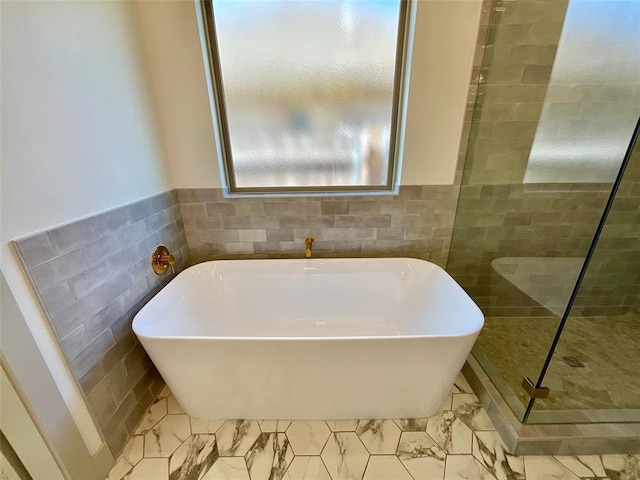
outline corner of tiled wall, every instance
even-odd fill
[[[166,244],[174,254],[178,272],[187,264],[186,239],[176,192],[172,191],[15,241],[15,245],[73,375],[87,398],[87,404],[112,453],[117,455],[164,383],[131,330],[132,317],[171,278],[170,274],[161,277],[154,274],[150,265],[150,255],[157,244]]]

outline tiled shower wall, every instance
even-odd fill
[[[501,185],[522,183],[527,168],[529,156],[540,117],[543,108],[568,1],[556,0],[513,1],[493,0],[482,64],[479,84],[464,169],[463,184]]]
[[[252,198],[223,198],[221,189],[180,189],[178,193],[192,263],[216,258],[302,258],[304,253],[304,238],[311,234],[316,240],[313,250],[315,257],[350,257],[407,256],[425,259],[444,266],[447,258],[459,188],[454,185],[439,186],[402,186],[399,195],[373,195],[332,197]]]
[[[532,316],[553,314],[538,300],[542,298],[557,306],[566,303],[577,276],[581,260],[586,255],[612,184],[576,183],[523,184],[529,157],[545,101],[562,101],[547,98],[548,86],[568,4],[567,0],[517,1],[494,0],[492,4],[478,87],[464,164],[459,203],[448,263],[448,271],[471,295],[487,316]],[[557,274],[556,259],[568,259],[576,264],[561,279]],[[524,280],[517,286],[506,277]],[[496,264],[501,264],[502,274],[496,270]],[[538,301],[531,296],[533,290]]]
[[[587,252],[611,188],[609,184],[513,184],[509,185],[463,185],[450,252],[447,270],[468,292],[487,316],[546,316],[552,313],[496,270],[495,261],[511,261],[514,275],[519,267],[529,269],[530,284],[546,284],[546,290],[537,290],[548,297],[561,296],[566,301],[577,278],[577,270],[561,284],[554,283],[554,278],[544,267],[558,257],[575,259],[579,267]],[[536,260],[537,268],[532,268],[530,262]]]
[[[583,172],[577,172],[575,183],[523,183],[534,139],[539,129],[556,128],[560,137],[567,127],[558,124],[560,117],[576,126],[590,124],[591,119],[614,126],[625,102],[634,109],[633,96],[624,95],[619,85],[549,84],[568,3],[564,0],[516,1],[492,0],[482,65],[478,70],[478,87],[466,152],[460,151],[464,158],[461,191],[447,269],[482,308],[486,316],[532,316],[558,314],[564,309],[594,234],[612,185],[606,174],[600,183],[582,183]],[[637,188],[629,178],[621,190],[577,303],[583,315],[620,314],[637,302],[640,267],[637,263],[638,236]],[[544,106],[550,114],[545,124],[539,124]],[[590,138],[601,133],[591,129]]]
[[[575,302],[575,307],[570,314],[588,316],[612,316],[623,315],[633,312],[640,315],[640,143],[636,143],[635,149],[624,175],[593,256]]]
[[[171,277],[171,273],[161,277],[154,274],[149,263],[150,254],[158,243],[167,245],[175,256],[177,271],[185,267],[187,256],[186,239],[175,190],[16,241],[17,249],[73,375],[86,396],[89,408],[113,455],[117,455],[163,384],[156,370],[131,330],[132,317]]]

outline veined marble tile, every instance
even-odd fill
[[[293,459],[294,455],[287,437],[284,433],[262,433],[255,442],[246,457],[251,480],[281,480],[289,465]]]
[[[404,419],[394,419],[399,428],[403,431],[416,432],[422,431],[426,431],[426,429],[428,418],[406,418]]]
[[[415,479],[428,479],[438,480],[443,478],[445,467],[446,454],[426,432],[403,432],[401,436],[397,452],[398,457],[400,460]]]
[[[524,459],[526,476],[527,480],[547,480],[551,479],[556,480],[577,480],[580,478],[552,456],[525,456]]]
[[[358,424],[358,420],[327,420],[326,422],[328,426],[332,432],[343,431],[355,431]]]
[[[451,393],[448,393],[443,400],[440,406],[440,410],[452,410],[452,404],[453,396],[455,396]]]
[[[615,480],[634,480],[640,478],[640,455],[602,455],[601,457],[606,474],[611,478]]]
[[[168,471],[168,458],[143,458],[133,469],[130,473],[125,476],[123,480],[169,480]]]
[[[139,425],[134,432],[135,435],[139,434],[143,434],[150,430],[154,426],[163,418],[167,415],[168,412],[166,399],[162,398],[155,401],[148,409]]]
[[[451,392],[455,394],[464,393],[473,393],[471,388],[461,372],[456,376]]]
[[[321,452],[330,434],[330,430],[324,421],[293,421],[287,430],[286,434],[296,455],[319,455]]]
[[[446,462],[446,467],[444,480],[496,480],[494,476],[488,471],[475,459],[473,455],[448,455]]]
[[[370,458],[364,474],[363,480],[413,480],[413,478],[395,455],[375,455]]]
[[[451,454],[472,454],[472,431],[451,411],[442,411],[428,419],[427,428],[427,432],[446,453]]]
[[[601,458],[597,455],[589,455],[587,456],[556,456],[555,458],[579,477],[607,477]]]
[[[262,432],[264,433],[281,432],[285,432],[291,423],[291,420],[259,420],[259,425]]]
[[[171,395],[172,394],[168,386],[168,385],[165,384],[165,385],[158,395],[159,398],[165,398]]]
[[[169,457],[191,434],[189,418],[187,415],[168,415],[145,434],[144,453],[144,457]]]
[[[261,433],[259,426],[257,421],[249,420],[227,420],[220,428],[216,434],[220,456],[243,456],[245,455]]]
[[[389,419],[383,420],[360,420],[356,429],[356,433],[371,454],[395,454],[400,437],[401,431],[394,421]]]
[[[218,458],[218,452],[215,435],[192,435],[171,455],[169,463],[169,480],[175,480],[200,479],[208,471]]]
[[[458,394],[453,396],[452,409],[457,417],[465,423],[470,428],[474,430],[495,430],[493,425],[482,405],[475,394]]]
[[[190,417],[191,425],[191,430],[193,434],[212,434],[216,433],[219,428],[225,423],[225,420],[212,420],[202,419],[195,417]]]
[[[330,475],[333,480],[361,480],[369,458],[369,454],[357,435],[353,432],[333,432],[323,450],[321,456],[325,464]]]
[[[284,480],[332,480],[322,460],[319,456],[295,456],[284,476]]]
[[[185,412],[181,406],[180,406],[175,397],[172,393],[171,395],[167,397],[167,410],[168,414],[184,414]]]
[[[506,449],[498,433],[494,431],[476,431],[473,437],[473,455],[490,472],[499,480],[525,480],[524,460],[522,457],[511,455]]]
[[[143,458],[143,451],[144,437],[138,435],[131,438],[125,447],[121,455],[118,459],[106,480],[119,480],[132,470],[135,465]]]
[[[247,468],[245,459],[242,457],[220,457],[206,473],[201,480],[250,480],[249,473]]]

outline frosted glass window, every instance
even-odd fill
[[[232,192],[279,191],[383,190],[393,188],[394,156],[406,10],[405,2],[380,0],[252,1],[214,0],[208,12],[219,121],[229,185]]]

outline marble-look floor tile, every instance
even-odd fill
[[[242,457],[220,457],[208,471],[204,475],[201,480],[250,480],[249,474],[245,459]]]
[[[208,471],[218,458],[218,452],[215,435],[200,434],[202,435],[191,435],[171,456],[169,462],[169,480],[198,480]]]
[[[291,423],[291,420],[259,420],[259,425],[262,432],[264,433],[281,432],[285,432]]]
[[[345,431],[355,431],[358,424],[358,420],[327,420],[326,422],[328,426],[332,432]]]
[[[284,480],[332,480],[322,460],[319,456],[295,456],[284,476]]]
[[[169,480],[168,471],[168,458],[143,458],[133,469],[130,473],[125,476],[122,480]]]
[[[497,480],[490,472],[485,469],[483,465],[479,462],[471,455],[451,455],[447,456],[444,480]]]
[[[286,431],[286,434],[290,441],[295,455],[319,455],[321,452],[331,432],[324,421],[293,421]]]
[[[557,460],[555,458],[548,456],[524,456],[525,468],[525,472],[527,480],[547,480],[551,479],[556,480],[578,480],[579,477]]]
[[[441,480],[444,474],[446,454],[426,432],[403,432],[401,436],[397,452],[397,456],[414,478],[415,479],[426,479]]]
[[[395,454],[400,437],[401,432],[397,424],[393,420],[388,419],[384,420],[360,420],[356,429],[356,433],[371,454]]]
[[[448,393],[441,402],[439,410],[441,411],[446,410],[452,410],[452,404],[453,396],[455,396],[451,393]]]
[[[150,430],[154,426],[162,419],[166,416],[168,412],[166,399],[162,398],[158,398],[148,409],[141,422],[135,430],[134,434],[143,434]]]
[[[193,434],[212,434],[216,433],[219,428],[225,423],[225,420],[212,420],[202,419],[195,417],[190,417],[191,423],[191,430]]]
[[[556,456],[555,458],[579,477],[606,477],[606,475],[601,458],[597,455],[590,455],[586,456]]]
[[[174,395],[171,395],[167,397],[167,410],[168,414],[184,414],[185,412],[184,410],[177,401]]]
[[[158,395],[158,398],[165,398],[171,395],[172,394],[168,386],[168,385],[165,384],[165,385]]]
[[[602,455],[602,461],[606,474],[613,480],[632,480],[640,479],[640,455]]]
[[[465,423],[470,428],[474,430],[494,430],[493,425],[482,405],[476,395],[472,394],[457,394],[453,396],[452,405],[452,409],[457,417]]]
[[[473,393],[471,388],[461,372],[456,376],[451,392],[455,394],[466,393]]]
[[[394,419],[399,428],[403,431],[417,432],[418,431],[426,431],[426,429],[428,418],[406,418],[404,419]]]
[[[395,455],[375,455],[370,458],[364,474],[363,480],[413,480],[412,477]]]
[[[472,454],[472,431],[451,411],[442,411],[428,419],[427,428],[427,432],[446,453],[451,454]]]
[[[186,415],[168,415],[145,434],[144,449],[144,457],[169,457],[191,434],[189,417]]]
[[[143,458],[144,451],[143,453],[144,436],[137,435],[132,437],[126,445],[122,453],[116,462],[109,475],[107,480],[119,480],[126,474],[131,471],[136,464]]]
[[[258,422],[253,420],[227,420],[220,428],[216,434],[220,456],[243,456],[245,455],[261,433]]]
[[[361,480],[365,470],[369,457],[369,453],[358,437],[354,432],[333,432],[323,450],[321,456],[330,475],[333,480]]]
[[[251,480],[281,480],[285,473],[294,456],[291,446],[287,437],[284,433],[262,433],[255,442],[246,457],[247,464]]]
[[[490,472],[499,480],[525,480],[524,460],[523,457],[511,455],[507,450],[502,441],[498,433],[494,431],[476,431],[473,437],[473,455]]]

